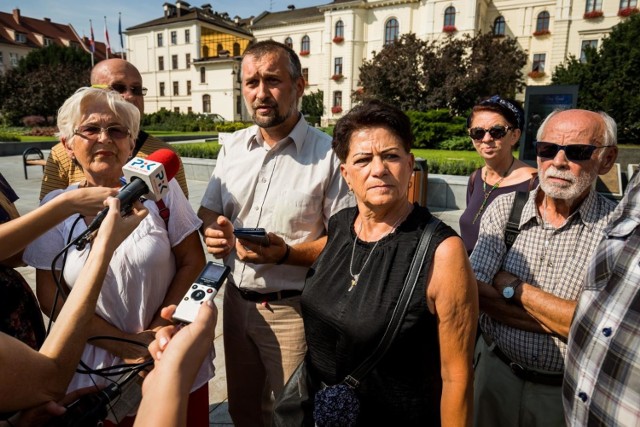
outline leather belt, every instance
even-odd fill
[[[492,352],[504,363],[510,368],[514,375],[525,381],[528,381],[533,383],[554,386],[561,386],[563,381],[563,373],[553,374],[548,374],[530,370],[516,362],[512,361],[508,356],[503,353],[497,345],[494,344]],[[489,347],[490,347],[493,342],[487,335],[483,333],[483,338]]]
[[[262,293],[235,288],[238,289],[243,299],[253,302],[268,302],[299,296],[303,293],[297,290],[286,290],[268,293]]]

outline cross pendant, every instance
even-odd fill
[[[351,281],[351,284],[348,290],[349,292],[356,286],[358,279],[359,275],[354,275]]]

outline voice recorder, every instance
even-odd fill
[[[192,285],[183,298],[176,309],[172,317],[174,322],[179,323],[189,323],[193,322],[202,303],[213,299],[221,287],[230,271],[229,267],[221,264],[209,261],[200,274],[197,280]]]
[[[264,228],[236,228],[233,232],[235,236],[239,239],[244,240],[264,246],[269,246],[270,244],[269,238]]]

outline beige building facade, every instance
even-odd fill
[[[323,90],[325,109],[322,124],[334,122],[352,107],[351,94],[358,90],[359,67],[387,44],[403,34],[412,32],[424,40],[437,40],[482,32],[491,32],[497,37],[514,37],[529,57],[525,72],[527,85],[548,85],[553,69],[572,55],[581,59],[587,47],[599,47],[611,28],[633,13],[638,13],[637,0],[492,0],[337,0],[314,7],[262,13],[249,19],[231,18],[210,8],[192,8],[189,4],[179,0],[175,6],[165,3],[165,17],[127,29],[126,33],[129,58],[140,70],[149,89],[146,101],[150,112],[163,108],[183,112],[218,113],[228,120],[248,120],[241,98],[238,60],[250,41],[272,39],[289,45],[299,54],[307,84],[306,93]],[[189,31],[191,39],[185,41],[185,31]],[[162,56],[164,69],[160,69],[158,62]],[[164,44],[157,46],[160,33]],[[175,55],[178,61],[177,68],[173,69]],[[173,44],[173,31],[179,40]]]

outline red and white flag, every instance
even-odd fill
[[[105,38],[106,54],[107,60],[109,57],[110,52],[111,54],[111,49],[110,44],[108,31],[107,24],[106,16],[104,16],[105,26]]]

